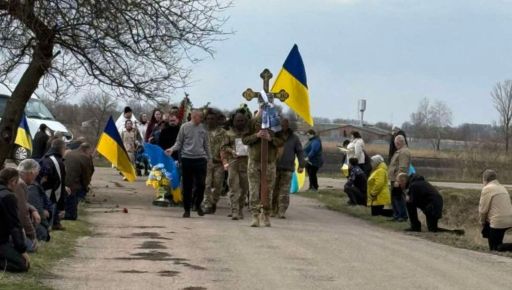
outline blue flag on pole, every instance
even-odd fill
[[[180,174],[178,169],[173,158],[165,154],[164,150],[160,147],[156,145],[145,143],[144,146],[144,152],[148,157],[151,166],[154,166],[158,164],[163,164],[166,171],[169,176],[167,176],[171,181],[171,185],[174,190],[180,186]]]

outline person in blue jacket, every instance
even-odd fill
[[[304,149],[307,163],[306,165],[306,169],[309,179],[309,191],[317,191],[319,187],[318,182],[317,174],[318,170],[322,167],[323,163],[322,150],[323,152],[321,139],[318,137],[315,131],[311,129],[306,134],[309,140],[306,145]]]

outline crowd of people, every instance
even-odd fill
[[[317,174],[323,163],[322,141],[314,130],[306,131],[307,140],[304,146],[291,121],[284,115],[280,117],[279,129],[264,128],[261,110],[251,113],[245,106],[237,109],[226,117],[221,111],[211,108],[193,109],[186,116],[176,106],[166,112],[155,108],[149,119],[145,113],[136,118],[131,108],[126,107],[116,123],[124,146],[139,176],[148,175],[149,162],[144,153],[144,143],[155,144],[176,161],[182,176],[183,218],[190,218],[192,210],[200,216],[216,213],[220,196],[227,190],[230,210],[229,217],[233,220],[244,219],[244,208],[248,207],[251,217],[250,227],[271,226],[271,217],[285,218],[290,202],[290,185],[294,171],[307,171],[310,191],[317,191],[319,187]],[[51,231],[64,230],[61,219],[74,220],[78,218],[78,203],[86,197],[94,170],[92,146],[81,137],[66,145],[61,136],[48,134],[48,129],[43,123],[35,137],[32,158],[22,161],[17,168],[5,168],[0,171],[0,269],[11,271],[27,271],[30,266],[29,252],[36,252],[41,242],[51,242]],[[425,214],[428,232],[448,232],[460,235],[464,234],[464,230],[450,230],[439,227],[438,223],[443,214],[443,198],[437,189],[414,170],[405,132],[393,127],[387,163],[381,155],[369,156],[365,148],[365,142],[358,131],[351,132],[352,138],[343,142],[343,151],[349,168],[344,191],[347,195],[349,205],[371,207],[371,216],[385,216],[396,222],[411,222],[408,231],[420,232],[422,227],[417,215],[418,208]],[[512,206],[507,189],[498,183],[496,171],[488,170],[483,173],[483,188],[479,209],[483,236],[488,239],[490,249],[499,251],[512,250],[512,245],[503,243],[504,234],[512,225]],[[270,204],[263,207],[260,190],[261,182],[262,160],[266,160],[266,180],[269,188]],[[268,144],[267,156],[261,156],[263,140]]]
[[[78,207],[79,201],[84,199],[89,190],[89,186],[94,170],[92,155],[94,150],[90,144],[85,142],[83,138],[78,138],[73,142],[66,144],[60,136],[51,136],[47,133],[48,128],[43,124],[36,135],[32,158],[21,161],[16,168],[7,167],[0,170],[0,271],[4,270],[18,272],[28,271],[30,264],[30,259],[27,253],[35,253],[42,243],[51,242],[51,232],[66,230],[60,220],[76,220],[78,216]]]
[[[371,215],[389,217],[391,222],[405,222],[409,219],[410,227],[405,231],[414,232],[421,232],[421,223],[418,217],[418,210],[424,213],[427,228],[429,232],[445,232],[464,236],[464,229],[446,229],[438,226],[439,221],[442,217],[443,211],[443,198],[438,189],[430,183],[422,176],[416,173],[411,161],[411,155],[405,133],[395,126],[392,133],[387,164],[381,155],[376,155],[369,158],[364,148],[364,142],[358,132],[352,132],[351,140],[344,142],[342,151],[346,153],[346,161],[349,165],[349,171],[344,190],[349,199],[348,204],[353,205],[367,206],[371,208]],[[506,188],[499,183],[496,171],[492,170],[485,170],[482,176],[483,187],[480,199],[479,210],[479,219],[482,229],[482,236],[488,240],[489,249],[493,251],[512,251],[512,244],[503,243],[505,232],[512,227],[512,205],[510,196]]]

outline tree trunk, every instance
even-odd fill
[[[51,64],[53,45],[47,44],[36,46],[30,63],[21,78],[8,101],[3,115],[0,122],[0,167],[2,167],[6,159],[10,157],[17,134],[17,130],[25,108],[26,104],[38,86],[39,82],[44,75]]]
[[[505,131],[505,152],[508,153],[509,149],[509,128],[510,127],[506,126]]]

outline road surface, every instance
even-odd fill
[[[57,289],[320,289],[512,289],[512,259],[450,247],[403,234],[379,228],[357,219],[325,209],[314,200],[293,196],[287,220],[273,220],[272,228],[250,228],[248,218],[242,221],[232,221],[227,218],[226,199],[222,200],[218,213],[212,216],[198,217],[193,213],[192,219],[181,219],[182,210],[178,208],[160,208],[151,206],[152,191],[144,186],[143,181],[132,183],[122,182],[118,174],[110,169],[98,168],[93,182],[95,194],[88,209],[88,219],[94,226],[94,235],[80,240],[77,252],[73,257],[64,260],[53,272],[56,276],[48,282]],[[127,207],[129,213],[122,213],[120,209]]]

